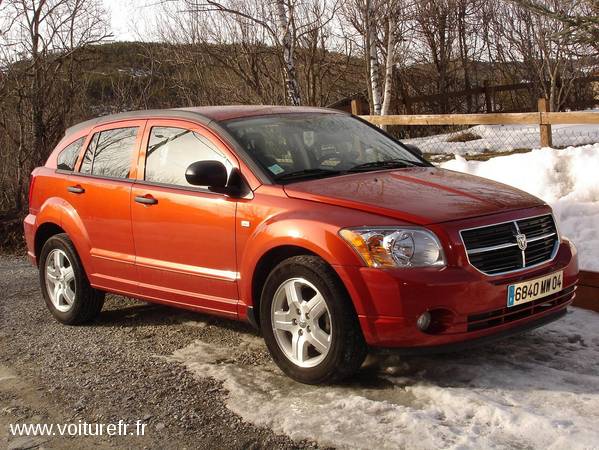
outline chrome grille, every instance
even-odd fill
[[[460,232],[470,264],[485,274],[494,275],[516,271],[535,266],[552,259],[555,255],[559,244],[559,239],[555,223],[552,214],[539,216],[464,230]],[[518,242],[519,235],[522,242]]]

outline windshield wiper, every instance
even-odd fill
[[[417,166],[423,166],[419,162],[402,159],[391,159],[393,160],[378,161],[370,162],[357,165],[349,169],[348,172],[356,172],[367,171],[375,169],[399,168]]]
[[[292,172],[280,175],[275,178],[276,181],[286,181],[305,178],[316,178],[324,176],[330,176],[342,173],[336,170],[315,168],[311,168]]]

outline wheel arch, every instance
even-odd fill
[[[305,255],[318,257],[326,264],[331,267],[341,286],[348,294],[348,298],[352,298],[349,294],[347,287],[335,268],[333,264],[321,255],[305,247],[297,245],[286,244],[270,248],[259,258],[252,273],[251,286],[251,295],[248,306],[248,319],[254,327],[259,328],[260,319],[259,316],[261,296],[265,281],[273,269],[281,262],[291,257]]]
[[[39,258],[41,250],[45,242],[52,236],[59,233],[65,233],[70,238],[81,261],[86,274],[91,266],[90,253],[91,245],[87,231],[82,221],[74,207],[62,198],[52,197],[44,202],[37,216],[37,224],[34,239],[34,250],[36,258]]]
[[[43,245],[53,236],[57,234],[65,233],[65,230],[59,225],[53,222],[44,222],[37,228],[34,239],[34,249],[37,260],[38,266],[40,262],[39,259]]]

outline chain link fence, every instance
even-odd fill
[[[388,132],[405,143],[417,146],[431,160],[440,162],[451,159],[456,155],[464,156],[468,159],[487,159],[497,155],[528,151],[547,146],[560,149],[572,146],[579,146],[599,143],[599,110],[580,113],[532,113],[510,114],[468,115],[379,116],[362,116],[376,124],[385,125]]]

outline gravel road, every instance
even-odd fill
[[[304,441],[293,441],[270,430],[250,425],[226,408],[224,401],[226,393],[221,382],[209,377],[194,376],[181,364],[169,358],[175,351],[197,340],[235,349],[243,338],[251,338],[255,334],[248,325],[109,295],[101,316],[92,325],[69,327],[57,323],[46,309],[40,291],[37,272],[23,257],[1,256],[0,261],[0,448],[18,449],[33,448],[178,448],[314,448],[315,444]],[[80,437],[16,437],[11,435],[9,425],[17,423],[118,423],[119,419],[133,425],[138,419],[147,425],[144,436]],[[241,365],[254,365],[269,357],[260,347],[239,355]]]
[[[270,359],[262,339],[247,325],[110,295],[101,316],[89,326],[71,327],[58,324],[44,306],[36,272],[22,257],[0,256],[0,448],[16,449],[43,448],[157,448],[161,449],[232,448],[314,448],[319,445],[341,448],[388,448],[392,449],[469,448],[595,449],[599,440],[599,313],[572,307],[566,317],[537,330],[476,349],[454,354],[410,358],[370,357],[356,377],[338,386],[305,386],[286,378]],[[135,423],[138,419],[147,426],[144,436],[82,437],[21,437],[10,434],[11,423]]]

